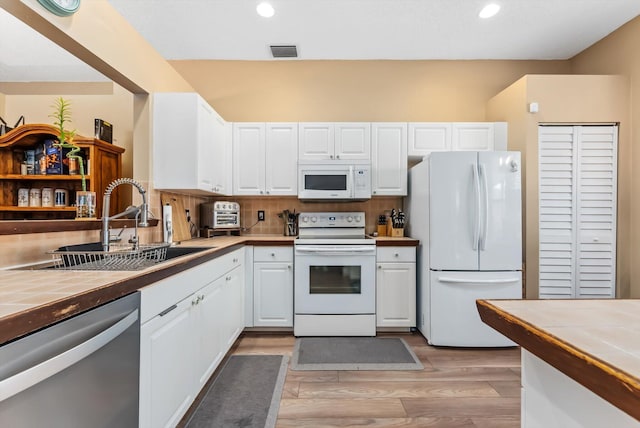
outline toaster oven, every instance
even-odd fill
[[[240,208],[238,202],[220,201],[216,202],[206,203],[200,204],[200,221],[202,229],[227,230],[240,230]]]

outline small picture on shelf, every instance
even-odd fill
[[[113,129],[112,124],[108,122],[101,119],[94,119],[95,125],[95,138],[108,143],[112,143]]]

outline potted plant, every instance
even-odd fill
[[[52,106],[54,112],[48,116],[54,119],[54,125],[58,128],[57,143],[53,144],[60,149],[62,154],[63,149],[69,149],[66,155],[69,165],[70,173],[76,169],[71,166],[77,164],[79,173],[81,177],[81,186],[82,190],[76,192],[76,206],[77,218],[90,218],[95,217],[96,197],[95,192],[87,191],[83,157],[79,153],[81,149],[72,142],[76,134],[75,130],[69,131],[65,129],[65,124],[71,122],[71,116],[70,101],[61,97],[57,98]]]

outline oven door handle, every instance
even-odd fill
[[[359,254],[363,254],[368,253],[375,254],[375,246],[368,246],[352,247],[344,248],[346,247],[320,246],[316,247],[312,246],[307,246],[303,247],[296,247],[296,253],[326,255],[352,255],[355,253]]]

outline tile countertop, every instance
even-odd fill
[[[609,300],[478,300],[477,305],[483,321],[549,364],[630,415],[640,421],[640,299],[613,299]]]
[[[137,271],[91,271],[47,270],[0,270],[0,344],[4,343],[66,318],[128,294],[148,285],[246,245],[293,245],[294,237],[275,235],[247,235],[243,236],[219,236],[207,239],[203,238],[183,242],[180,246],[189,247],[212,247],[208,250],[169,260],[158,265]],[[418,241],[408,238],[378,238],[375,244],[383,246],[394,245],[398,246],[411,245],[416,246]]]

